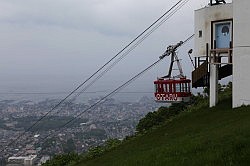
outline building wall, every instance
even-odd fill
[[[250,60],[250,34],[249,36],[250,28],[250,0],[233,0],[233,3],[229,4],[217,5],[213,6],[209,6],[195,11],[195,44],[194,55],[197,57],[206,56],[206,43],[209,43],[209,49],[211,49],[213,32],[212,31],[212,24],[214,21],[233,20],[233,35],[232,39],[233,43],[233,107],[238,107],[244,104],[246,105],[250,105],[250,76],[249,72]],[[212,72],[210,70],[210,77],[214,77]],[[216,98],[216,95],[212,95],[209,97]],[[202,31],[202,36],[200,37],[199,31]],[[213,66],[210,65],[211,70]],[[215,90],[215,88],[212,89]]]
[[[195,43],[194,56],[198,57],[201,56],[206,56],[206,43],[209,43],[209,50],[211,47],[211,30],[212,26],[211,24],[213,21],[228,20],[233,18],[233,7],[232,3],[228,4],[222,5],[209,6],[195,11]],[[202,37],[199,37],[199,31],[202,31]]]
[[[233,0],[234,25],[234,41],[233,46],[234,44],[233,57],[233,107],[237,107],[243,105],[243,104],[248,105],[250,104],[250,73],[249,75],[250,69],[250,34],[249,36],[250,28],[250,0]]]

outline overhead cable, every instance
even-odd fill
[[[103,71],[93,80],[87,85],[77,94],[73,97],[72,101],[74,100],[83,93],[97,81],[106,73],[110,70],[117,64],[132,51],[139,45],[148,37],[164,23],[179,10],[180,10],[180,8],[186,4],[189,0],[186,0],[184,1],[176,6],[177,7],[173,9],[173,11],[167,13],[169,14],[165,14],[163,20],[162,20],[154,26],[152,26],[153,28],[148,32],[144,35],[142,37],[126,51],[117,59],[109,66]]]
[[[19,135],[18,134],[17,138],[10,142],[7,146],[3,148],[0,152],[2,152],[4,151],[6,147],[8,147],[20,139],[23,135],[29,131],[41,121],[46,117],[53,111],[57,108],[78,90],[90,80],[103,69],[111,62],[116,58],[124,51],[128,48],[136,41],[145,33],[149,30],[163,18],[174,9],[180,4],[182,4],[182,2],[187,2],[190,0],[184,0],[186,1],[180,0],[166,12],[153,23],[141,33],[127,45],[113,57],[102,66],[95,72],[83,82],[72,91],[64,98],[49,111],[46,113],[41,117],[33,124],[23,132]],[[119,61],[115,61],[111,66],[114,64],[118,63],[120,60]],[[144,41],[145,36],[140,40]],[[110,71],[109,67],[107,71],[107,69],[103,72],[107,72],[109,69]],[[134,47],[135,47],[139,44],[135,44]],[[103,75],[99,75],[97,78],[102,76]],[[129,49],[127,55],[130,52]],[[127,54],[122,54],[125,56]],[[122,57],[118,58],[121,59],[122,59]],[[171,16],[174,14],[173,12]],[[184,5],[183,3],[182,7]],[[152,33],[151,31],[150,35]]]
[[[107,98],[109,98],[120,92],[123,89],[129,85],[134,81],[140,77],[145,73],[158,64],[164,58],[158,58],[160,59],[156,61],[145,69],[140,72],[126,82],[121,85],[117,88],[108,94],[97,101],[97,102],[90,106],[86,109],[82,111],[82,112],[78,114],[74,117],[58,128],[58,130],[63,128],[69,125],[74,123],[74,121],[84,114],[86,112],[101,104],[105,102]],[[194,34],[184,40],[182,46],[192,39],[194,36]],[[47,137],[46,135],[46,139],[50,137],[51,135],[50,133]]]

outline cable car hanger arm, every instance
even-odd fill
[[[161,55],[163,56],[158,57],[161,59],[166,58],[164,57],[169,56],[174,52],[183,44],[185,43],[182,41],[181,41],[175,45],[170,45],[168,46],[166,51]]]
[[[185,78],[182,68],[180,61],[177,55],[176,50],[187,42],[194,37],[194,34],[192,35],[184,41],[181,41],[175,45],[170,45],[168,46],[166,51],[158,58],[162,59],[166,57],[166,56],[170,56],[171,54],[171,61],[169,69],[168,75],[161,77],[161,79],[167,78],[171,78],[172,71],[173,65],[176,60],[179,72],[179,75],[175,76],[178,78]]]
[[[163,55],[158,58],[162,59],[165,58],[167,56],[171,55],[171,52],[175,50],[177,50],[177,48],[181,47],[181,46],[190,40],[194,37],[194,34],[191,35],[191,36],[184,41],[181,41],[175,45],[171,45],[167,47],[167,50],[162,54]]]
[[[162,59],[166,57],[166,56],[170,56],[171,54],[171,61],[169,69],[168,75],[162,77],[160,77],[164,79],[165,78],[171,78],[171,75],[174,62],[176,61],[177,63],[180,74],[177,77],[183,78],[184,76],[180,62],[176,53],[176,51],[180,46],[184,44],[184,43],[185,42],[181,41],[175,45],[171,45],[167,47],[167,49],[163,54],[163,55],[158,58]]]

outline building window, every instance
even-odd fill
[[[202,36],[202,30],[200,30],[199,33],[199,38],[203,37]]]

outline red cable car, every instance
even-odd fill
[[[176,45],[170,45],[165,52],[160,58],[161,59],[162,59],[167,56],[171,56],[171,61],[168,75],[157,79],[154,83],[155,87],[155,94],[154,92],[155,97],[155,101],[159,102],[176,103],[185,102],[189,102],[192,95],[191,93],[191,89],[190,84],[191,84],[191,80],[186,78],[183,73],[180,61],[176,53],[177,48],[181,46],[184,42],[181,42]],[[180,74],[177,76],[171,76],[173,66],[174,62],[176,62]]]
[[[167,102],[172,103],[185,102],[189,102],[191,94],[190,87],[191,80],[185,78],[181,78],[179,79],[159,79],[156,81],[154,81],[155,87],[155,100],[158,102]]]

